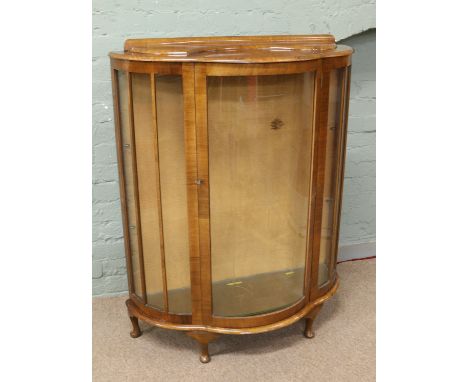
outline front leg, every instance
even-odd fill
[[[187,333],[187,335],[195,339],[199,343],[200,347],[200,360],[202,363],[206,363],[210,362],[211,358],[209,354],[208,345],[210,342],[218,338],[220,335],[216,333],[199,331],[192,331]]]
[[[322,307],[322,304],[318,304],[320,305],[317,305],[310,311],[306,317],[306,325],[304,333],[304,336],[308,338],[312,338],[316,335],[315,334],[313,330],[313,323],[315,319]]]
[[[133,338],[137,338],[142,335],[141,330],[139,326],[138,319],[138,318],[133,316],[129,316],[130,319],[133,327],[133,329],[130,333],[131,337]]]

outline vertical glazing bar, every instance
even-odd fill
[[[135,199],[135,208],[137,236],[138,242],[139,259],[142,294],[143,303],[146,304],[147,302],[145,275],[143,256],[143,249],[141,232],[140,211],[138,180],[137,165],[135,136],[134,125],[133,95],[132,84],[132,75],[129,71],[127,74],[128,98],[129,120],[130,131],[133,150],[132,151],[132,158],[133,180]]]
[[[342,80],[345,84],[346,89],[343,95],[343,112],[341,113],[343,117],[342,124],[342,134],[343,136],[342,141],[343,143],[341,149],[341,159],[339,185],[337,189],[337,196],[338,202],[336,207],[337,211],[336,228],[336,239],[334,243],[333,254],[332,252],[333,260],[333,269],[335,269],[337,260],[338,248],[338,244],[340,228],[341,216],[342,200],[344,180],[345,161],[346,157],[347,134],[348,116],[349,106],[349,102],[351,79],[351,66],[348,66],[345,71],[345,78]]]
[[[198,179],[197,178],[198,196],[198,215],[199,237],[200,268],[203,276],[201,280],[202,312],[202,317],[205,324],[211,322],[212,316],[212,295],[211,272],[210,208],[209,191],[208,133],[207,116],[207,89],[206,64],[201,63],[195,65],[195,101],[196,115],[197,153]]]
[[[312,256],[313,228],[313,222],[315,199],[315,189],[313,181],[314,179],[314,164],[315,166],[314,156],[315,152],[314,147],[317,136],[317,120],[316,116],[317,110],[316,106],[319,99],[320,83],[320,72],[316,71],[314,73],[314,80],[312,84],[313,88],[313,95],[314,95],[311,106],[313,110],[312,130],[311,153],[310,159],[311,163],[310,168],[310,180],[309,193],[308,214],[307,229],[306,256],[304,278],[304,294],[307,304],[310,296]]]
[[[321,236],[324,186],[327,138],[328,109],[329,101],[329,94],[330,72],[322,67],[320,83],[320,87],[318,93],[318,99],[316,111],[316,129],[317,135],[314,144],[314,164],[314,177],[315,201],[313,219],[314,219],[312,235],[312,276],[311,280],[312,288],[310,294],[310,299],[315,299],[318,295],[318,278]]]
[[[198,211],[198,186],[196,182],[198,178],[197,161],[197,149],[195,99],[195,80],[194,75],[195,65],[192,63],[182,63],[183,77],[184,115],[184,131],[187,179],[187,194],[189,233],[190,276],[191,284],[192,324],[202,324],[202,305],[201,282],[200,263],[199,240]]]
[[[333,165],[335,168],[334,175],[335,175],[333,195],[334,201],[333,209],[332,232],[331,253],[328,259],[328,279],[332,281],[335,271],[335,265],[336,253],[338,246],[338,231],[339,205],[341,202],[341,196],[340,192],[341,186],[341,178],[343,162],[343,143],[345,138],[344,135],[344,125],[343,123],[344,119],[346,96],[347,82],[346,84],[347,72],[346,68],[340,69],[341,75],[341,81],[339,115],[338,132],[339,130],[338,141],[336,145],[337,149],[337,157]]]
[[[127,200],[126,195],[123,164],[121,127],[120,116],[120,103],[118,76],[118,71],[112,68],[111,71],[112,84],[114,113],[115,135],[118,165],[120,196],[122,221],[124,237],[125,255],[126,259],[128,286],[129,294],[135,293],[133,278],[133,274],[129,236],[127,205],[126,200]]]
[[[152,113],[154,133],[154,151],[155,155],[156,177],[157,184],[156,185],[157,200],[158,204],[159,228],[160,242],[161,264],[162,274],[164,309],[167,314],[169,310],[168,303],[168,298],[167,281],[165,259],[163,220],[161,191],[160,172],[159,149],[158,131],[157,120],[156,87],[155,74],[151,73],[150,76],[152,104]]]

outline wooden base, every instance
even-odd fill
[[[306,323],[304,333],[305,338],[314,338],[313,323],[323,305],[324,302],[333,296],[339,285],[337,277],[334,283],[326,293],[312,302],[308,304],[298,312],[287,318],[279,321],[275,323],[261,326],[242,328],[237,328],[219,327],[207,325],[199,325],[175,323],[150,317],[131,299],[126,300],[129,316],[133,326],[133,330],[130,334],[134,339],[142,335],[138,321],[140,319],[154,326],[169,329],[185,331],[187,335],[193,338],[199,343],[200,349],[200,360],[203,364],[211,361],[208,345],[222,334],[233,334],[238,335],[263,333],[279,329],[285,327],[305,318]]]

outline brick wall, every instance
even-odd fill
[[[376,76],[375,56],[376,52],[376,34],[375,29],[341,41],[341,43],[351,46],[355,49],[353,56],[352,66],[349,116],[348,123],[347,152],[343,197],[343,202],[340,235],[340,246],[358,243],[374,242],[376,237],[375,223],[376,199],[375,176],[376,168],[375,152],[376,130]]]
[[[318,1],[256,0],[243,1],[149,0],[120,1],[116,0],[93,0],[93,151],[93,295],[120,293],[127,290],[127,285],[121,221],[113,117],[109,61],[107,55],[109,51],[122,49],[125,38],[227,35],[293,34],[332,33],[338,39],[354,48],[350,111],[347,161],[344,188],[344,200],[340,244],[363,243],[375,240],[375,31],[361,32],[375,27],[375,0]]]

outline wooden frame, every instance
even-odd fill
[[[346,131],[352,49],[345,47],[336,47],[330,36],[314,36],[268,36],[249,38],[155,39],[127,40],[125,53],[111,53],[111,73],[113,88],[116,141],[119,170],[122,216],[130,298],[127,302],[128,312],[133,326],[132,337],[138,337],[141,333],[138,326],[138,318],[158,327],[186,331],[201,344],[201,362],[209,362],[208,343],[221,334],[248,334],[265,332],[289,325],[304,317],[307,321],[305,336],[313,337],[312,324],[322,304],[337,291],[336,262],[346,146]],[[222,317],[213,315],[211,267],[210,193],[207,100],[207,76],[263,76],[314,72],[312,108],[313,112],[310,176],[303,297],[291,305],[272,312],[248,317]],[[183,112],[187,205],[190,276],[191,314],[171,313],[168,296],[160,176],[160,167],[156,97],[157,91],[156,79],[157,75],[177,75],[182,77],[183,89]],[[148,304],[140,217],[139,188],[133,114],[132,73],[147,73],[150,79],[156,177],[156,195],[158,210],[163,297],[163,310]],[[325,175],[325,155],[327,144],[327,123],[329,104],[330,74],[331,70],[341,70],[339,132],[337,139],[338,154],[331,165],[335,168],[332,248],[328,261],[328,283],[318,286],[318,277]],[[127,74],[128,115],[133,147],[133,180],[142,296],[136,295],[128,221],[124,166],[118,70]],[[177,61],[171,54],[171,50],[184,51],[188,54]],[[275,51],[277,45],[290,50],[289,55]]]

